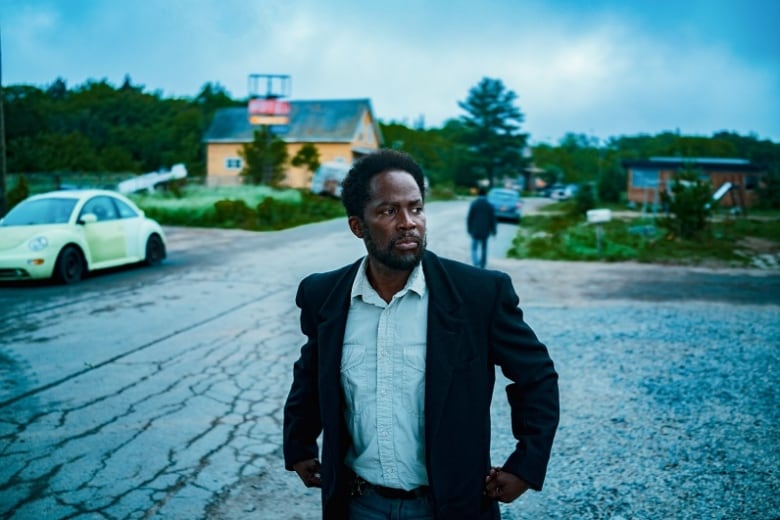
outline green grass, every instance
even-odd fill
[[[264,186],[213,187],[188,186],[177,190],[132,195],[131,197],[147,215],[165,225],[177,225],[199,227],[239,228],[258,231],[282,229],[343,216],[344,211],[340,201],[311,194],[303,190],[289,189],[279,190]]]

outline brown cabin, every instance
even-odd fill
[[[725,207],[738,207],[749,208],[755,203],[757,196],[756,192],[765,169],[751,163],[745,159],[654,157],[646,160],[626,160],[621,163],[627,171],[627,186],[628,200],[640,204],[657,204],[660,200],[660,195],[669,189],[676,174],[682,170],[694,170],[709,178],[713,188],[713,194],[727,183],[731,183],[731,188],[723,194],[718,203]]]

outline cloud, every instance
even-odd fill
[[[72,86],[91,78],[120,83],[128,73],[135,83],[168,95],[194,96],[206,82],[219,82],[237,99],[248,95],[247,76],[253,73],[290,74],[295,99],[369,97],[379,119],[412,122],[422,115],[430,127],[462,114],[458,104],[483,77],[497,78],[518,95],[517,102],[526,117],[524,129],[538,140],[556,140],[568,131],[607,136],[678,129],[684,132],[709,133],[726,128],[780,139],[780,121],[776,121],[780,86],[778,58],[766,48],[772,43],[752,29],[751,23],[767,25],[764,14],[755,5],[707,8],[708,3],[620,3],[598,0],[583,4],[553,0],[523,1],[407,0],[370,4],[350,0],[329,4],[311,0],[216,1],[138,0],[131,2],[76,0],[66,5],[52,0],[29,0],[25,3],[0,1],[0,16],[3,20],[4,82],[48,84],[61,75]]]

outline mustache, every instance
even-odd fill
[[[412,240],[421,243],[423,238],[419,233],[415,232],[406,232],[395,237],[391,242],[393,243],[397,242],[401,240]]]

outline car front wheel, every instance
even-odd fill
[[[151,266],[160,264],[166,256],[165,246],[160,236],[155,234],[149,237],[147,241],[146,248],[145,263]]]
[[[79,282],[83,277],[85,270],[85,264],[83,256],[77,248],[72,246],[66,246],[60,253],[56,262],[54,272],[54,276],[57,281],[66,284],[71,284]]]

